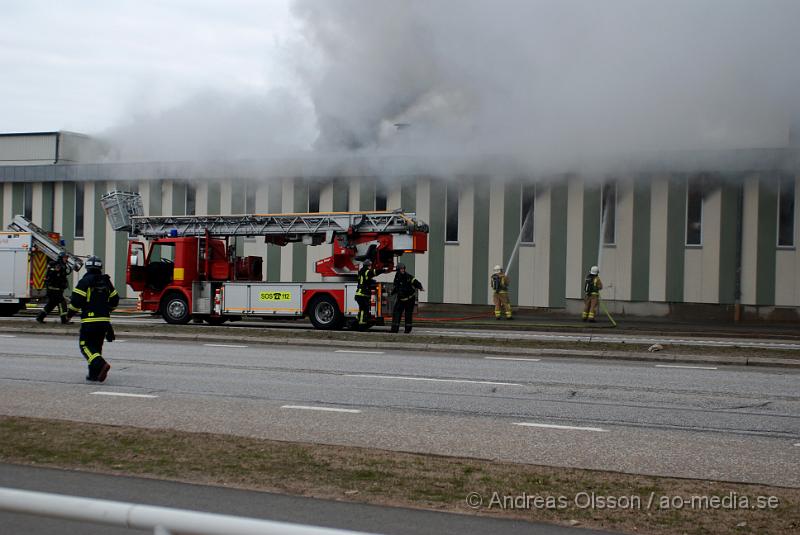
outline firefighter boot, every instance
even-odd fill
[[[43,311],[41,311],[36,317],[36,321],[40,323],[44,323],[45,321],[46,313]]]

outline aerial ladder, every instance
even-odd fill
[[[48,258],[53,261],[58,258],[60,254],[64,254],[64,259],[69,268],[73,271],[77,272],[82,268],[83,262],[80,258],[72,254],[52,237],[52,233],[44,230],[22,215],[16,215],[13,219],[8,228],[12,230],[25,233],[29,233],[32,237],[34,246]]]
[[[158,312],[170,323],[184,323],[193,317],[217,323],[236,316],[308,316],[317,328],[339,328],[358,312],[354,297],[358,263],[370,259],[377,270],[392,271],[397,256],[408,253],[424,253],[427,249],[428,225],[418,220],[415,214],[399,211],[380,211],[226,215],[144,216],[141,198],[138,193],[113,191],[103,196],[101,201],[113,229],[127,232],[129,236],[127,279],[130,286],[140,293],[140,305],[143,310]],[[308,245],[331,244],[333,255],[316,262],[315,271],[322,276],[324,282],[267,283],[262,280],[262,257],[236,257],[235,240],[239,237],[263,237],[265,243],[282,246],[293,243]],[[374,296],[375,316],[381,318],[383,309],[389,305],[382,285],[377,285]],[[153,256],[154,247],[170,247],[170,255]],[[144,243],[137,239],[150,240],[150,250],[146,252]]]

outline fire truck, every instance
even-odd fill
[[[355,299],[358,263],[369,258],[377,270],[392,271],[397,257],[403,254],[424,253],[427,249],[428,225],[418,220],[415,214],[393,211],[228,215],[144,216],[142,201],[138,193],[114,191],[103,195],[101,203],[114,230],[127,231],[129,236],[126,275],[126,283],[139,294],[139,306],[142,310],[161,314],[166,323],[185,324],[192,320],[203,320],[212,325],[243,318],[308,318],[316,329],[339,329],[354,322],[359,309]],[[236,238],[263,237],[265,243],[283,246],[292,243],[311,245],[331,244],[333,255],[316,262],[314,270],[322,276],[323,282],[264,282],[262,256],[236,256]],[[391,283],[376,283],[372,290],[371,313],[379,325],[392,311]]]
[[[69,269],[76,272],[80,270],[83,264],[82,260],[66,251],[60,242],[60,234],[46,231],[36,225],[22,215],[16,215],[8,226],[9,230],[0,231],[0,264],[3,268],[0,272],[0,316],[11,316],[24,308],[28,302],[46,297],[45,281],[48,259],[56,259],[60,253],[65,253],[65,261]]]

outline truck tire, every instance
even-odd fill
[[[0,305],[0,316],[7,317],[12,316],[24,308],[24,305],[16,303],[5,303]]]
[[[186,297],[176,291],[167,295],[163,300],[161,310],[162,316],[167,323],[174,324],[187,324],[191,318],[191,314]]]
[[[335,299],[328,295],[321,295],[313,299],[308,306],[307,313],[311,322],[316,329],[327,330],[333,330],[340,329],[344,323],[344,318]]]

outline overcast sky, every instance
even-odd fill
[[[50,131],[64,129],[88,133],[95,133],[127,120],[134,114],[158,112],[169,109],[201,92],[214,91],[242,96],[262,93],[279,86],[292,86],[294,74],[284,55],[284,49],[297,32],[289,12],[289,0],[3,0],[2,5],[2,31],[0,35],[0,71],[4,80],[0,87],[0,132]]]
[[[580,158],[645,150],[722,149],[785,146],[792,121],[800,122],[800,0],[20,0],[3,0],[0,40],[0,132],[71,130],[104,137],[121,147],[119,159],[159,159],[258,158],[302,152],[454,155],[454,160],[477,154],[516,154],[541,167],[546,161],[559,168]]]

